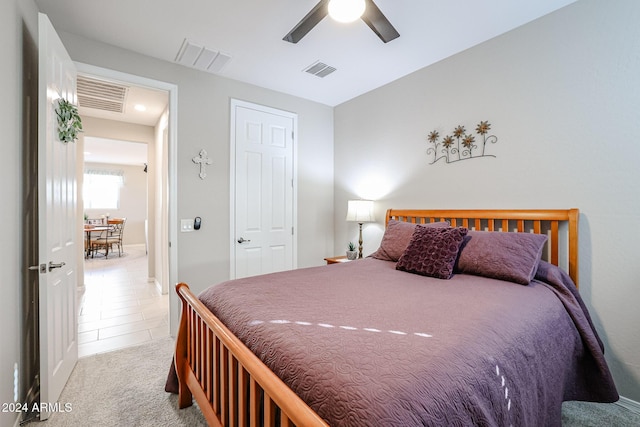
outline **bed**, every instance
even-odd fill
[[[613,402],[619,398],[603,354],[603,347],[578,292],[578,210],[389,210],[381,246],[371,257],[347,263],[308,268],[229,281],[210,288],[196,297],[183,282],[175,286],[183,305],[174,358],[165,390],[179,393],[179,408],[190,406],[195,398],[210,426],[236,426],[479,425],[561,425],[561,401],[570,400]]]

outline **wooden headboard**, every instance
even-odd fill
[[[578,287],[578,223],[579,209],[547,210],[425,210],[403,209],[389,209],[386,214],[385,227],[390,219],[421,224],[442,221],[449,221],[452,226],[462,226],[470,229],[509,232],[530,232],[540,234],[547,234],[546,255],[542,257],[554,265],[561,266],[565,263],[565,268],[574,282]]]

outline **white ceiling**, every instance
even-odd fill
[[[135,86],[125,82],[111,81],[84,74],[84,77],[94,81],[108,84],[121,89],[124,94],[122,102],[112,102],[122,108],[101,109],[83,106],[83,100],[79,98],[79,112],[82,118],[92,117],[153,127],[157,125],[161,116],[166,109],[168,102],[168,92],[150,88]],[[88,134],[84,138],[84,162],[131,165],[143,165],[147,163],[147,144],[138,142],[94,137]],[[84,91],[84,95],[94,99],[114,99],[119,97],[109,97],[109,93],[98,91],[94,88]],[[136,111],[135,105],[141,105],[145,106],[145,111]],[[100,108],[102,104],[98,101],[95,105]],[[81,93],[80,84],[77,92]]]
[[[84,139],[84,158],[85,162],[89,162],[113,164],[139,165],[142,169],[147,162],[147,144],[143,143],[86,136]]]
[[[296,45],[281,40],[316,4],[318,0],[120,0],[98,1],[76,0],[35,0],[40,10],[48,15],[56,29],[128,49],[173,63],[185,38],[191,42],[231,55],[231,60],[216,74],[334,106],[540,17],[571,3],[576,0],[375,0],[376,4],[400,33],[400,38],[385,44],[360,20],[350,24],[340,24],[327,17]],[[319,60],[338,69],[324,79],[302,72],[304,68]]]
[[[126,88],[125,93],[122,112],[117,112],[85,107],[80,102],[79,109],[80,116],[88,116],[149,126],[156,126],[161,116],[166,109],[168,102],[168,92],[150,88],[134,86],[126,82],[117,82],[111,81],[110,83],[116,84]],[[141,105],[145,107],[145,111],[137,111],[135,105]],[[92,79],[97,79],[93,76],[86,76]]]

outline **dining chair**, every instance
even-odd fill
[[[123,252],[123,244],[122,246],[124,229],[126,221],[126,218],[122,218],[118,219],[114,219],[109,222],[113,227],[112,236],[111,234],[112,240],[111,246],[116,245],[118,249],[119,256],[121,256]]]
[[[124,229],[126,222],[126,218],[116,218],[110,219],[107,222],[110,227],[110,229],[104,232],[98,237],[91,240],[91,245],[92,259],[96,253],[100,248],[104,248],[105,252],[105,258],[108,257],[109,251],[113,251],[114,244],[118,249],[119,258],[122,255],[123,249],[122,241]]]

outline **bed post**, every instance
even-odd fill
[[[568,214],[569,218],[569,250],[568,271],[570,276],[573,280],[577,288],[579,287],[578,254],[579,240],[578,242],[579,220],[579,209],[574,208],[569,210]]]
[[[178,283],[176,286],[176,291],[181,301],[181,313],[178,334],[177,333],[176,346],[174,356],[174,362],[179,385],[178,404],[180,409],[193,405],[192,393],[187,385],[187,376],[188,362],[187,358],[188,338],[187,323],[188,309],[188,305],[181,292],[182,287],[189,289],[188,285],[184,283]]]

